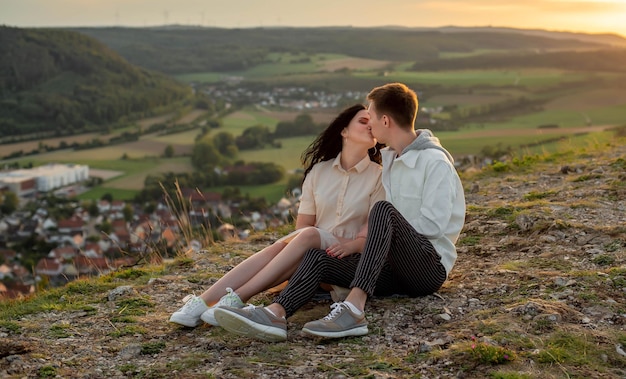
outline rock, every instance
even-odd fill
[[[109,301],[114,301],[119,298],[121,297],[125,297],[131,295],[135,292],[134,288],[131,286],[120,286],[110,291],[107,296]]]

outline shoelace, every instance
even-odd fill
[[[347,307],[342,303],[333,303],[331,306],[331,311],[328,315],[323,318],[326,321],[330,321],[336,317],[341,313],[342,308]]]
[[[195,294],[191,293],[193,294],[189,294],[185,296],[182,300],[183,303],[187,303],[188,301],[194,297],[195,297]]]
[[[227,287],[226,290],[227,293],[225,297],[228,299],[228,304],[236,303],[237,302],[241,302],[241,301],[238,295],[229,287]]]

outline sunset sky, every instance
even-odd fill
[[[616,33],[626,37],[626,0],[526,0],[514,2],[498,0],[264,0],[67,0],[0,0],[0,24],[22,27],[63,26],[151,26],[167,24],[177,24],[221,27],[296,26],[352,26],[356,27],[393,25],[426,27],[449,26],[496,26],[596,33]]]

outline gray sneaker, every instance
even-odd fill
[[[243,308],[245,305],[237,294],[230,288],[226,288],[227,294],[221,297],[219,301],[214,305],[210,307],[204,312],[201,314],[200,318],[205,322],[214,326],[219,326],[218,322],[215,318],[214,313],[215,309],[220,306],[225,306],[237,308]]]
[[[349,336],[358,336],[368,334],[367,322],[363,314],[357,316],[346,304],[342,303],[335,303],[331,305],[331,312],[325,317],[319,320],[306,323],[301,331],[318,336],[332,338],[337,338]]]
[[[231,307],[221,306],[215,309],[214,314],[220,326],[232,333],[265,341],[272,342],[278,342],[287,340],[287,324],[284,318],[275,316],[271,313],[261,306],[258,307],[251,305],[241,309]]]

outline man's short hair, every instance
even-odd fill
[[[414,128],[414,126],[418,110],[418,99],[416,93],[403,83],[389,83],[382,86],[377,87],[371,90],[367,97],[368,100],[374,103],[376,111],[380,115],[384,114],[390,117],[402,128]]]

